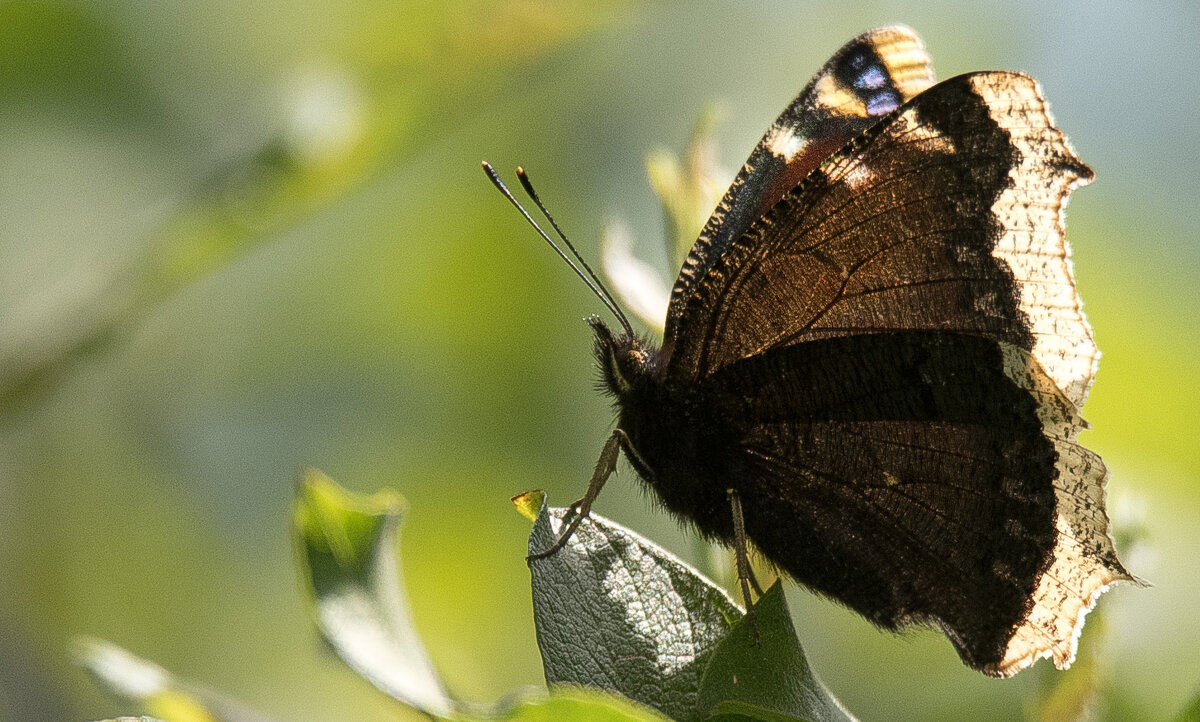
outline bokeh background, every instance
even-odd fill
[[[46,2],[11,0],[0,8],[0,720],[89,719],[133,711],[106,696],[68,658],[71,637],[100,635],[282,720],[399,719],[409,714],[351,674],[317,641],[295,573],[286,529],[295,468],[313,464],[353,489],[398,488],[412,505],[401,552],[415,619],[434,659],[457,694],[486,703],[541,679],[523,553],[529,524],[509,506],[511,494],[540,487],[561,504],[581,493],[613,417],[594,389],[589,330],[579,319],[602,308],[484,180],[478,161],[526,166],[585,255],[595,258],[603,225],[620,215],[649,248],[661,248],[662,218],[645,176],[645,154],[662,146],[680,151],[707,102],[725,109],[717,133],[723,163],[731,174],[775,115],[840,43],[874,25],[903,21],[923,33],[941,77],[983,68],[1023,69],[1041,80],[1059,122],[1099,179],[1072,197],[1069,219],[1078,283],[1105,357],[1085,414],[1095,427],[1083,437],[1111,467],[1110,501],[1130,568],[1155,584],[1149,589],[1116,588],[1101,601],[1093,645],[1104,685],[1097,709],[1105,718],[1168,718],[1200,684],[1200,483],[1196,360],[1200,331],[1197,170],[1200,166],[1200,7],[1194,2],[841,3],[435,2]],[[1042,668],[999,683],[967,670],[937,633],[881,634],[858,618],[795,587],[788,592],[811,662],[834,692],[862,718],[1020,719],[1055,673]],[[607,487],[596,509],[704,565],[709,554],[651,505],[628,469]]]

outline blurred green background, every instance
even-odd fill
[[[485,181],[478,164],[485,157],[506,173],[522,163],[587,257],[595,258],[602,226],[618,214],[657,249],[663,222],[644,172],[644,155],[660,145],[680,150],[706,102],[726,109],[717,133],[724,165],[732,173],[776,114],[840,43],[874,25],[903,21],[923,33],[941,77],[987,67],[1025,70],[1041,80],[1059,122],[1099,179],[1072,197],[1069,219],[1078,283],[1105,358],[1085,414],[1095,427],[1083,437],[1110,465],[1110,506],[1122,536],[1139,536],[1125,562],[1154,588],[1117,588],[1101,601],[1093,646],[1105,688],[1098,708],[1107,717],[1169,717],[1199,684],[1200,419],[1194,358],[1200,347],[1197,169],[1200,165],[1200,7],[1193,1],[1136,4],[1050,1],[1007,3],[562,3],[539,0],[440,2],[19,2],[0,5],[0,720],[91,719],[126,712],[69,662],[68,641],[79,633],[99,635],[285,720],[394,719],[407,714],[349,672],[317,641],[294,571],[286,529],[295,467],[313,464],[353,489],[398,488],[412,505],[401,549],[415,619],[434,659],[457,694],[486,702],[541,679],[523,553],[528,527],[507,498],[536,487],[561,504],[581,493],[614,417],[593,388],[590,332],[579,319],[602,308]],[[863,718],[1019,719],[1054,673],[1042,667],[1001,683],[965,669],[938,633],[881,634],[862,620],[793,586],[788,592],[811,662],[838,697]],[[605,489],[596,509],[703,565],[704,548],[656,510],[627,469]]]

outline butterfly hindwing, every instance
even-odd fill
[[[673,336],[683,305],[698,280],[741,234],[828,156],[909,99],[931,86],[934,79],[931,61],[920,38],[909,28],[898,26],[873,29],[846,43],[825,65],[768,129],[714,211],[689,255],[672,292],[667,321],[667,344]]]
[[[1102,498],[1079,497],[1079,489],[1102,490],[1104,469],[1098,458],[1074,444],[1072,430],[1083,424],[1075,413],[1046,424],[1042,405],[1065,406],[1041,395],[1054,393],[1051,385],[1035,391],[1016,366],[1034,363],[1026,352],[978,336],[924,331],[869,334],[823,339],[780,348],[730,364],[703,380],[703,389],[745,424],[733,432],[720,466],[740,482],[748,535],[765,555],[806,586],[837,599],[885,628],[928,622],[943,627],[967,663],[992,675],[1007,676],[1042,654],[1066,665],[1074,654],[1073,626],[1101,588],[1127,576],[1115,555],[1103,515]],[[1075,542],[1088,545],[1086,553],[1064,547]]]

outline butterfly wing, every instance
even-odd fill
[[[806,586],[839,600],[886,629],[919,622],[941,626],[968,665],[994,676],[1010,676],[1042,656],[1052,656],[1059,667],[1070,665],[1084,614],[1109,583],[1130,579],[1118,560],[1110,538],[1103,503],[1104,467],[1099,458],[1074,442],[1083,421],[1025,350],[977,336],[938,331],[905,332],[827,338],[777,349],[726,366],[701,382],[706,393],[723,400],[726,416],[743,422],[723,461],[726,477],[736,481],[743,502],[747,533],[764,555]]]
[[[1052,120],[1036,82],[1023,74],[996,72],[959,76],[932,87],[830,157],[713,261],[684,304],[677,324],[688,332],[673,339],[668,375],[699,378],[735,361],[774,348],[827,337],[894,330],[949,330],[982,335],[1026,349],[1076,407],[1081,406],[1094,377],[1098,353],[1076,291],[1061,217],[1070,190],[1092,179],[1092,171],[1080,161]]]
[[[698,280],[706,274],[716,259],[758,219],[828,156],[934,82],[933,67],[920,38],[909,28],[898,26],[873,29],[846,43],[825,65],[768,129],[716,208],[685,261],[671,295],[665,334],[669,346],[685,303]]]
[[[741,425],[722,462],[742,493],[749,536],[767,556],[804,583],[853,607],[885,628],[923,621],[942,626],[969,666],[1006,677],[1045,655],[1060,667],[1070,665],[1083,616],[1109,583],[1130,578],[1115,556],[1103,504],[1104,465],[1074,440],[1085,424],[1078,412],[1094,374],[1097,353],[1074,286],[1061,217],[1067,194],[1092,176],[1053,124],[1035,81],[1017,73],[979,73],[950,79],[917,96],[825,161],[715,259],[684,304],[666,378],[699,383]]]

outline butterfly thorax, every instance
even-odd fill
[[[724,467],[725,452],[731,440],[737,438],[732,428],[734,424],[718,403],[693,385],[675,385],[667,380],[664,356],[652,342],[627,333],[616,335],[598,319],[591,319],[591,324],[596,334],[595,353],[605,389],[615,398],[619,412],[618,427],[627,436],[626,456],[643,480],[655,490],[669,511],[696,524],[705,535],[728,541],[733,536],[726,491],[729,482]]]

